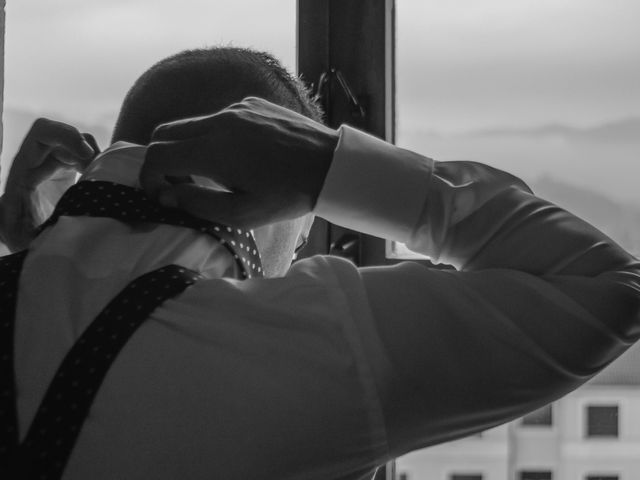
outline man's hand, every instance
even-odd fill
[[[43,221],[48,213],[43,210],[37,197],[37,188],[47,180],[55,182],[55,190],[61,193],[74,183],[76,172],[82,172],[99,152],[98,144],[90,134],[82,133],[70,125],[44,118],[40,118],[34,122],[14,159],[8,176],[4,195],[0,199],[0,238],[12,252],[26,247],[33,237],[36,227]]]
[[[301,115],[262,99],[251,97],[212,115],[182,120],[160,126],[154,132],[140,176],[140,183],[147,193],[166,205],[179,208],[199,217],[248,228],[300,217],[312,211],[331,163],[339,135],[336,131]],[[205,177],[224,187],[225,191],[187,183],[169,184],[167,177],[188,177],[192,175]]]

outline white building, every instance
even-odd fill
[[[426,449],[406,456],[397,461],[398,480],[640,480],[640,342],[586,385],[558,401],[526,417],[475,436]]]

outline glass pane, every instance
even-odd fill
[[[258,0],[240,0],[224,2],[209,0],[186,0],[179,2],[164,0],[113,0],[29,0],[7,2],[5,68],[4,141],[1,178],[3,182],[8,172],[7,166],[15,153],[23,136],[35,118],[44,116],[69,122],[95,135],[101,147],[106,147],[123,97],[136,78],[156,61],[185,49],[228,44],[270,51],[292,70],[295,66],[295,44],[296,0],[280,0],[273,2]]]
[[[619,415],[617,406],[587,406],[587,437],[618,437],[619,423]]]
[[[397,0],[397,50],[396,54],[397,144],[438,160],[474,160],[511,172],[526,181],[537,194],[570,210],[598,227],[635,255],[640,253],[640,61],[637,21],[640,16],[640,3],[634,0],[520,0],[514,1],[492,0]],[[640,469],[640,460],[630,453],[633,445],[623,435],[640,435],[631,422],[620,419],[620,438],[604,452],[585,435],[586,405],[602,397],[623,401],[626,407],[640,413],[640,401],[635,393],[640,385],[640,348],[634,347],[595,381],[554,403],[553,428],[523,428],[521,419],[487,432],[482,438],[462,439],[415,452],[397,460],[397,470],[415,478],[447,479],[443,472],[478,471],[486,478],[512,480],[532,465],[548,466],[556,478],[573,478],[569,472],[597,472],[604,462],[623,477],[633,478]],[[387,255],[403,258],[411,255],[400,245],[388,244]],[[583,459],[559,454],[569,449],[582,451]]]
[[[398,0],[397,5],[397,144],[440,160],[476,160],[506,170],[521,177],[540,195],[571,210],[600,228],[632,252],[640,255],[640,161],[640,43],[637,36],[636,20],[640,15],[640,4],[634,0],[616,0],[609,2],[588,0],[450,1]],[[390,247],[387,255],[403,257],[402,249]]]

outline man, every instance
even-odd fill
[[[147,107],[122,114],[113,137],[151,145],[147,148],[117,143],[88,166],[79,185],[102,181],[142,188],[167,206],[254,233],[268,278],[234,280],[238,268],[228,251],[204,233],[161,222],[63,215],[30,243],[20,282],[15,353],[20,433],[22,439],[61,360],[104,306],[130,281],[171,262],[202,273],[206,277],[156,308],[119,353],[92,404],[66,468],[64,478],[181,478],[364,479],[375,466],[412,450],[474,433],[518,417],[573,390],[607,365],[639,337],[640,263],[603,234],[560,208],[534,196],[522,181],[504,172],[474,162],[439,162],[398,148],[344,126],[337,132],[322,126],[296,101],[307,97],[283,86],[275,95],[269,86],[253,89],[250,73],[231,52],[222,69],[216,53],[201,53],[214,74],[197,89],[198,106],[205,91],[222,100],[199,111],[183,111],[175,118],[154,117],[147,122]],[[343,259],[317,256],[289,267],[297,241],[303,236],[313,215],[371,234],[407,243],[414,250],[455,266],[457,270],[440,271],[409,262],[393,267],[358,268]],[[189,66],[175,61],[176,83],[154,92],[158,101],[194,94]],[[91,155],[76,131],[75,147],[62,148],[73,162]],[[259,62],[261,73],[276,64]],[[141,134],[134,126],[146,122]]]

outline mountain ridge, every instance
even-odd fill
[[[558,136],[582,141],[603,142],[607,143],[614,142],[621,142],[640,143],[640,117],[628,117],[588,127],[577,127],[559,123],[551,123],[533,127],[523,128],[511,128],[499,127],[473,130],[463,133],[463,135],[470,135],[493,136],[510,135],[531,136],[535,137],[544,136]]]
[[[525,137],[562,137],[575,140],[610,143],[617,142],[640,144],[640,116],[629,116],[589,126],[576,126],[559,122],[554,122],[522,127],[515,127],[499,126],[444,132],[433,126],[426,126],[418,128],[404,127],[403,130],[409,135],[419,133],[428,137],[443,137],[447,138],[466,137],[520,136]]]

